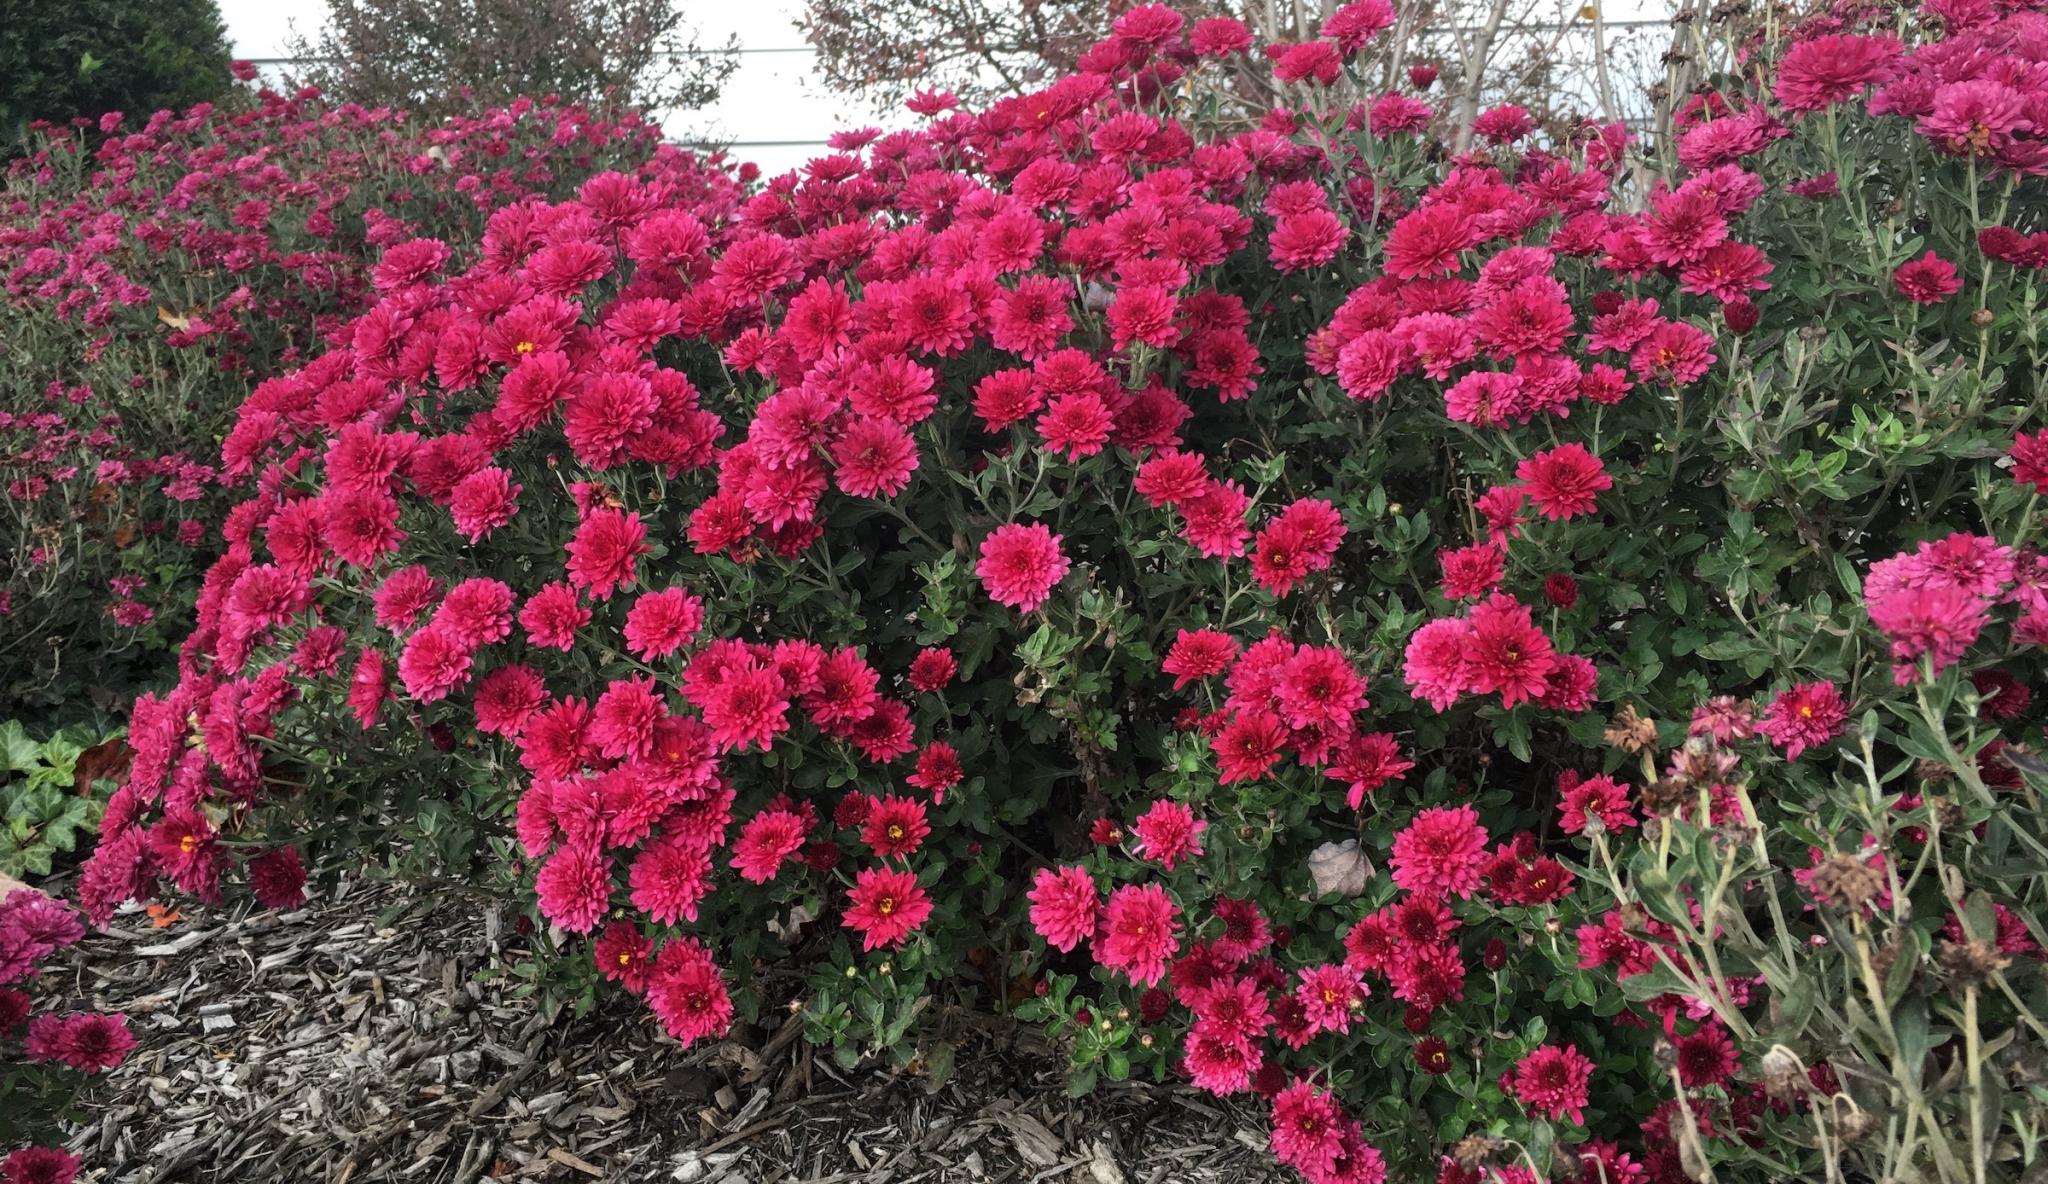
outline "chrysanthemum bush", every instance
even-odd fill
[[[246,474],[220,463],[219,442],[256,379],[305,363],[377,298],[372,268],[387,246],[423,236],[470,245],[490,210],[531,197],[567,198],[593,172],[647,167],[657,154],[657,133],[640,117],[609,118],[566,105],[531,103],[434,126],[393,111],[324,104],[311,91],[287,97],[264,89],[225,107],[104,118],[92,129],[43,129],[10,168],[0,203],[0,258],[8,331],[0,340],[0,380],[11,394],[0,415],[0,714],[64,714],[98,695],[114,711],[137,689],[166,682],[170,651],[191,627],[190,606],[200,576],[222,549],[218,529]]]
[[[1516,109],[1487,112],[1468,156],[1429,144],[1426,92],[1333,110],[1325,89],[1393,15],[1369,0],[1339,8],[1317,42],[1268,49],[1286,108],[1231,134],[1177,108],[1181,77],[1255,48],[1239,26],[1137,8],[1069,79],[975,115],[922,95],[918,131],[843,133],[830,154],[739,199],[619,174],[493,214],[476,251],[390,243],[375,303],[318,360],[258,384],[226,438],[224,464],[259,475],[201,592],[178,687],[135,706],[135,763],[81,886],[92,916],[162,889],[291,903],[321,856],[474,873],[531,900],[536,973],[557,1002],[623,989],[686,1045],[787,1005],[841,1055],[946,1061],[925,1021],[955,1001],[1044,1022],[1072,1053],[1075,1083],[1144,1074],[1271,1100],[1274,1153],[1312,1181],[2017,1178],[2038,1156],[2043,988],[2035,682],[2048,607],[2034,525],[2048,454],[2038,430],[2048,19],[2032,8],[1951,2],[1820,16],[1678,107],[1671,137],[1647,149],[1615,126],[1544,144]]]

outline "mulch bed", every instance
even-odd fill
[[[618,992],[591,1015],[549,1023],[536,1006],[475,978],[501,942],[496,915],[471,902],[435,903],[390,883],[351,879],[293,913],[195,909],[166,928],[138,909],[83,944],[67,972],[72,997],[129,1015],[137,1053],[90,1090],[71,1148],[87,1161],[87,1180],[138,1184],[172,1180],[266,1182],[676,1181],[685,1184],[906,1184],[970,1181],[998,1184],[1145,1184],[1279,1181],[1255,1111],[1188,1090],[1115,1083],[1080,1101],[1067,1098],[1059,1060],[1020,1032],[966,1025],[954,1075],[934,1089],[927,1078],[875,1068],[845,1072],[802,1042],[797,1020],[683,1051]]]

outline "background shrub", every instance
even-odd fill
[[[226,32],[216,0],[67,0],[61,3],[11,3],[0,23],[0,133],[8,136],[10,154],[32,120],[64,124],[76,119],[94,120],[111,111],[140,118],[160,109],[179,109],[227,97],[232,86]]]
[[[718,45],[701,45],[685,17],[686,5],[656,0],[330,0],[324,24],[313,37],[294,36],[292,55],[304,61],[298,79],[340,100],[406,109],[430,117],[469,113],[528,97],[545,96],[598,108],[649,113],[656,118],[709,105],[737,65],[737,40]]]

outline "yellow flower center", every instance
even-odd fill
[[[180,839],[179,848],[182,854],[191,855],[198,845],[198,837],[188,833]]]
[[[885,897],[878,903],[877,910],[881,915],[886,916],[893,914],[896,904],[893,897]]]
[[[514,349],[515,353],[522,355],[530,354],[535,350],[536,346],[534,342],[528,341],[521,341],[515,344]]]

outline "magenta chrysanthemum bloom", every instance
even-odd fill
[[[1795,111],[1812,111],[1838,104],[1889,78],[1902,51],[1901,43],[1890,36],[1866,36],[1827,34],[1796,42],[1780,62],[1773,93],[1786,108]]]
[[[773,667],[750,660],[726,672],[718,684],[708,690],[708,698],[702,706],[705,723],[711,728],[713,741],[723,751],[743,751],[757,746],[765,751],[789,725],[787,714],[791,701],[786,684]]]
[[[1293,730],[1322,729],[1331,734],[1346,734],[1356,713],[1366,707],[1365,684],[1342,651],[1331,647],[1304,646],[1278,669],[1272,697],[1282,717]]]
[[[1127,286],[1118,292],[1107,311],[1106,320],[1111,331],[1113,348],[1121,353],[1135,343],[1165,348],[1175,345],[1179,335],[1175,325],[1177,302],[1171,291],[1160,285],[1140,284]]]
[[[898,946],[929,917],[934,906],[911,872],[887,868],[866,868],[857,874],[843,919],[845,926],[861,934],[863,951]]]
[[[1405,650],[1403,673],[1414,697],[1428,702],[1440,713],[1472,686],[1465,662],[1466,649],[1472,628],[1465,619],[1445,618],[1427,622],[1410,637]]]
[[[1263,1054],[1258,1046],[1237,1039],[1213,1026],[1198,1022],[1189,1031],[1183,1047],[1185,1070],[1196,1087],[1221,1097],[1245,1091],[1263,1060]]]
[[[1866,599],[1871,620],[1890,642],[1896,684],[1904,687],[1919,677],[1919,664],[1923,658],[1929,660],[1936,675],[1955,663],[1976,640],[1989,617],[1986,601],[1955,586],[1906,587],[1875,594],[1867,581]]]
[[[1499,584],[1505,573],[1505,549],[1489,541],[1454,549],[1447,548],[1438,552],[1438,560],[1442,573],[1440,591],[1449,600],[1473,600],[1483,596]]]
[[[540,912],[553,924],[573,933],[588,933],[595,927],[609,903],[611,866],[608,858],[593,845],[571,844],[559,849],[541,868],[535,880]]]
[[[754,883],[764,883],[774,878],[786,860],[802,847],[809,829],[803,817],[790,810],[767,810],[748,820],[734,844],[731,866],[745,879]]]
[[[1340,218],[1328,210],[1319,208],[1306,210],[1278,219],[1269,238],[1269,249],[1275,269],[1282,272],[1300,271],[1326,264],[1336,257],[1348,238],[1348,230]]]
[[[1581,444],[1569,443],[1530,456],[1518,464],[1517,475],[1530,499],[1545,517],[1554,521],[1568,519],[1593,510],[1598,494],[1612,488],[1613,482],[1600,461]]]
[[[1610,832],[1631,828],[1638,823],[1631,813],[1627,788],[1606,774],[1583,778],[1573,770],[1560,775],[1560,828],[1571,835],[1584,833],[1590,819],[1596,819]]]
[[[455,688],[469,681],[473,647],[459,639],[452,630],[437,625],[422,630],[409,639],[401,653],[398,665],[399,676],[409,696],[421,702],[432,702],[445,698]]]
[[[729,1028],[734,1013],[728,990],[710,952],[694,938],[672,939],[657,952],[647,983],[647,1001],[666,1031],[686,1047],[696,1040],[724,1034]]]
[[[704,624],[703,601],[681,588],[672,587],[661,591],[641,595],[628,612],[623,633],[629,651],[646,662],[667,657],[692,640]]]
[[[1029,897],[1030,902],[1029,919],[1036,930],[1052,948],[1068,953],[1095,935],[1100,902],[1097,886],[1085,868],[1075,865],[1066,865],[1055,868],[1042,868],[1037,871]]]
[[[915,852],[931,831],[925,805],[915,799],[891,795],[874,802],[861,829],[862,840],[877,856],[887,858],[904,858]]]
[[[1229,784],[1262,776],[1277,761],[1288,738],[1286,723],[1275,714],[1260,709],[1238,712],[1214,738],[1212,746],[1216,756],[1220,783]]]
[[[1009,523],[996,529],[982,541],[976,571],[992,601],[1026,612],[1036,611],[1049,597],[1052,590],[1067,573],[1071,564],[1060,549],[1061,539],[1042,524]]]
[[[617,588],[633,583],[639,557],[653,549],[646,544],[646,529],[638,514],[600,506],[586,517],[568,547],[567,573],[571,584],[598,600],[607,600]]]
[[[1320,1091],[1309,1081],[1298,1081],[1283,1089],[1273,1097],[1271,1115],[1271,1145],[1276,1158],[1314,1180],[1327,1175],[1333,1168],[1342,1150],[1344,1131],[1352,1123],[1332,1096]]]
[[[1388,733],[1377,732],[1353,735],[1337,749],[1335,758],[1325,769],[1326,775],[1347,785],[1347,804],[1353,809],[1360,809],[1365,797],[1388,782],[1399,778],[1415,765],[1402,754],[1397,738]]]
[[[1234,660],[1239,650],[1238,642],[1228,634],[1212,629],[1189,630],[1182,627],[1178,632],[1162,667],[1163,672],[1174,676],[1174,690],[1184,689],[1189,683],[1222,673]]]
[[[1515,1067],[1510,1082],[1512,1093],[1532,1110],[1551,1118],[1569,1117],[1574,1123],[1584,1123],[1583,1108],[1587,1104],[1593,1063],[1573,1046],[1560,1047],[1545,1045],[1529,1052]]]
[[[1178,948],[1179,910],[1164,888],[1155,884],[1126,884],[1110,894],[1094,944],[1095,959],[1104,966],[1120,972],[1136,985],[1153,986],[1166,974],[1167,964]]]
[[[566,652],[573,644],[576,630],[588,624],[592,618],[591,610],[580,602],[576,590],[566,583],[553,583],[544,586],[532,595],[520,612],[518,619],[530,642],[537,646]]]
[[[1302,970],[1294,997],[1300,1002],[1309,1026],[1316,1032],[1348,1033],[1351,1022],[1362,1008],[1368,989],[1357,970],[1340,963],[1314,966]]]
[[[1251,30],[1238,20],[1225,17],[1198,20],[1189,33],[1189,47],[1195,53],[1205,57],[1220,58],[1242,52],[1252,47],[1254,40]]]
[[[1469,688],[1480,693],[1499,691],[1503,706],[1512,707],[1523,700],[1542,696],[1547,689],[1547,679],[1559,663],[1547,636],[1534,625],[1531,609],[1503,593],[1495,593],[1474,609],[1467,619],[1468,630],[1463,647],[1463,672]]]
[[[906,783],[931,793],[935,803],[943,803],[946,791],[962,781],[965,773],[956,750],[949,742],[933,741],[920,751],[915,771],[905,778]]]
[[[307,874],[298,850],[293,847],[283,847],[265,853],[247,862],[247,872],[252,892],[264,907],[272,909],[292,909],[303,903],[305,898],[304,888]]]
[[[516,738],[546,702],[546,689],[539,673],[530,666],[517,664],[499,667],[479,681],[473,699],[476,726],[480,732]]]
[[[636,677],[612,681],[601,694],[595,705],[588,738],[604,756],[616,759],[643,756],[651,752],[656,727],[667,713],[662,694],[651,677]]]
[[[1901,265],[1893,274],[1893,284],[1897,291],[1911,301],[1921,304],[1937,304],[1960,291],[1963,285],[1955,265],[1930,250],[1920,257]]]
[[[2015,481],[2040,493],[2048,493],[2048,430],[2030,435],[2024,432],[2016,433],[2010,453],[2013,463],[2012,474]]]
[[[908,677],[912,689],[921,693],[928,693],[942,689],[952,681],[958,670],[958,663],[950,648],[938,647],[920,650],[910,666]]]
[[[1776,695],[1756,728],[1786,753],[1787,760],[1796,760],[1807,748],[1820,746],[1839,735],[1848,715],[1848,706],[1833,683],[1823,681],[1798,685]]]
[[[1214,915],[1223,924],[1223,932],[1211,943],[1218,954],[1227,959],[1239,960],[1251,957],[1271,944],[1273,937],[1264,915],[1255,902],[1226,897],[1215,900]]]
[[[1096,391],[1089,390],[1057,395],[1036,421],[1036,427],[1045,440],[1048,450],[1064,455],[1070,462],[1100,453],[1108,443],[1115,425],[1114,413]]]
[[[80,1164],[76,1157],[62,1148],[29,1146],[14,1150],[0,1162],[0,1179],[7,1184],[71,1184],[79,1172]]]
[[[834,478],[841,490],[855,497],[891,497],[907,488],[918,463],[917,447],[908,430],[893,419],[868,417],[855,420],[833,445],[831,451],[835,467]]]
[[[1691,1035],[1679,1038],[1675,1043],[1676,1059],[1674,1067],[1681,1085],[1690,1088],[1710,1087],[1724,1084],[1733,1076],[1740,1063],[1739,1055],[1726,1030],[1716,1023],[1710,1022]]]
[[[523,487],[514,481],[506,470],[490,465],[465,477],[454,487],[449,511],[457,528],[470,543],[478,543],[494,530],[511,522],[518,509],[517,499]]]
[[[644,993],[650,976],[651,943],[635,924],[621,919],[616,919],[607,923],[593,946],[593,962],[600,975],[607,980],[619,983],[634,994]]]
[[[27,1056],[32,1061],[56,1062],[84,1072],[99,1072],[115,1068],[125,1060],[137,1041],[128,1029],[125,1015],[90,1012],[76,1012],[61,1016],[47,1015],[39,1017],[31,1024],[26,1047]]]
[[[1421,895],[1469,897],[1478,887],[1485,859],[1487,835],[1471,805],[1424,809],[1394,840],[1390,865],[1392,881],[1398,886]]]
[[[665,924],[697,921],[699,904],[709,891],[712,866],[709,854],[700,843],[691,842],[686,835],[673,834],[660,836],[648,844],[634,860],[629,872],[632,904],[656,921]]]
[[[1195,817],[1193,811],[1186,804],[1161,798],[1133,823],[1132,829],[1136,840],[1133,849],[1138,856],[1157,862],[1167,871],[1174,871],[1183,861],[1203,854],[1200,838],[1208,823]]]
[[[429,623],[429,628],[446,630],[464,645],[473,649],[500,641],[510,636],[516,595],[508,585],[498,580],[480,577],[465,580],[450,589]]]

